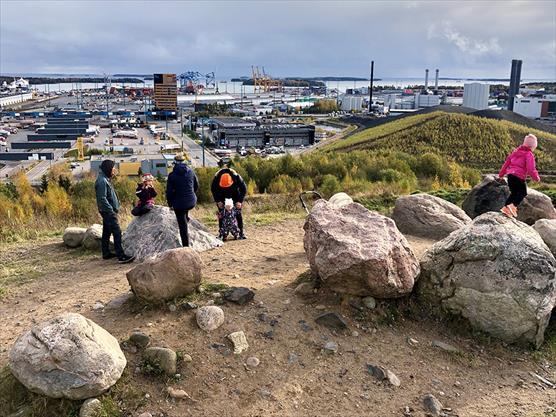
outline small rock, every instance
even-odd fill
[[[359,335],[360,334],[356,331],[352,331],[351,335],[353,336],[351,337],[358,337]]]
[[[231,287],[224,295],[224,299],[231,302],[241,305],[243,305],[251,301],[254,297],[254,292],[248,288],[244,287]]]
[[[288,362],[290,363],[294,363],[298,361],[298,355],[292,352],[293,353],[289,353],[288,358]]]
[[[233,278],[234,276],[234,279],[239,279],[240,277],[240,275],[238,274],[234,274]]]
[[[460,381],[455,381],[454,384],[455,387],[460,387],[462,385]]]
[[[146,349],[143,354],[143,358],[150,363],[157,364],[167,375],[172,376],[176,374],[177,366],[177,357],[176,353],[172,350],[167,348],[157,347],[152,347]]]
[[[232,342],[234,349],[234,354],[239,354],[248,349],[249,346],[247,342],[246,337],[243,331],[239,331],[231,333],[226,337]]]
[[[191,355],[187,354],[184,354],[182,358],[183,362],[189,363],[187,362],[192,362],[193,359],[192,359]]]
[[[95,398],[91,398],[86,400],[82,405],[80,409],[79,417],[96,417],[102,410],[102,404],[99,400]]]
[[[254,368],[258,366],[260,364],[260,360],[256,357],[248,357],[246,361],[246,365],[250,368]]]
[[[177,309],[176,305],[172,304],[168,305],[168,310],[171,312],[175,312]]]
[[[167,392],[170,397],[176,399],[189,399],[191,398],[187,392],[181,389],[177,389],[170,386],[168,387],[167,388]]]
[[[368,296],[362,299],[362,304],[368,309],[372,309],[376,308],[376,302],[375,298],[371,296]]]
[[[94,305],[92,309],[94,310],[92,311],[97,311],[101,310],[105,308],[105,305],[101,302],[97,301]]]
[[[212,331],[216,329],[221,326],[224,322],[225,318],[223,310],[217,306],[205,306],[198,309],[196,313],[196,320],[199,327],[203,330],[208,331]]]
[[[380,381],[386,380],[392,385],[398,387],[402,384],[399,379],[394,373],[387,369],[383,367],[376,365],[371,364],[367,364],[367,368],[368,372]]]
[[[211,298],[218,299],[222,297],[222,294],[219,292],[214,292],[210,294]]]
[[[434,417],[438,417],[442,415],[442,412],[443,406],[438,399],[431,394],[426,394],[423,398],[423,404],[426,412],[433,416]]]
[[[134,345],[142,349],[147,347],[150,342],[150,337],[147,335],[141,332],[133,332],[129,338],[129,341]]]
[[[268,398],[272,396],[272,394],[269,390],[265,389],[261,389],[259,392],[262,397],[264,398]]]
[[[318,310],[325,310],[326,308],[326,306],[322,305],[319,305],[315,306],[315,309]]]
[[[419,342],[416,339],[408,337],[407,339],[407,343],[411,346],[417,346]]]
[[[299,320],[299,323],[302,330],[306,332],[312,331],[313,329],[312,327],[308,325],[308,323],[304,320]]]
[[[182,309],[187,310],[191,310],[196,309],[198,308],[197,304],[196,304],[192,302],[188,302],[181,304]]]
[[[135,296],[132,292],[129,291],[116,297],[110,300],[106,305],[106,309],[109,310],[113,310],[120,309],[123,305],[132,300],[136,297]]]
[[[137,417],[153,417],[151,413],[147,412],[145,412],[141,414]]]
[[[444,342],[437,340],[433,340],[431,344],[432,346],[451,353],[460,353],[460,349],[454,346]]]
[[[308,295],[312,295],[314,292],[315,287],[315,283],[311,281],[306,281],[308,282],[303,282],[298,285],[297,286],[294,291],[295,294],[306,296]]]
[[[364,310],[364,306],[360,298],[351,298],[349,301],[349,305],[354,309],[359,311],[363,311]]]
[[[332,341],[329,341],[325,343],[324,347],[324,351],[330,353],[336,353],[338,350],[338,344]]]
[[[318,324],[322,325],[334,330],[343,330],[347,329],[348,325],[340,315],[334,312],[330,312],[319,315],[315,320]]]

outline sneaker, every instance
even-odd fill
[[[240,240],[245,240],[248,238],[243,234],[244,233],[240,234],[239,239]]]
[[[512,217],[517,218],[518,214],[517,209],[515,206],[511,205],[509,206],[508,207],[510,212],[512,216]]]
[[[509,208],[510,207],[505,206],[500,210],[504,215],[511,218],[512,217],[514,216]]]
[[[107,260],[117,257],[117,255],[116,254],[111,252],[112,253],[106,254],[108,255],[104,255],[101,257],[105,260]]]
[[[133,262],[135,260],[135,256],[131,256],[127,255],[124,254],[124,255],[118,258],[118,262],[121,264],[125,264]]]

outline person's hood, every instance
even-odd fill
[[[531,148],[525,145],[521,145],[514,151],[516,152],[523,153],[527,153],[531,152]]]
[[[108,178],[112,178],[112,170],[115,166],[115,162],[111,160],[105,160],[101,162],[100,168],[101,172]]]
[[[181,163],[177,163],[174,165],[173,172],[177,175],[184,176],[189,169],[189,167],[185,164]]]

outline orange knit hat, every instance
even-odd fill
[[[233,180],[230,174],[226,173],[225,173],[220,177],[219,186],[223,188],[227,188],[231,186],[233,184]]]

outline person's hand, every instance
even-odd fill
[[[242,208],[242,204],[241,202],[237,202],[235,206],[236,206],[237,209],[241,209]]]
[[[217,207],[221,209],[224,207],[224,203],[222,202],[217,202]]]

